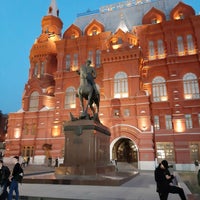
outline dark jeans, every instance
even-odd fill
[[[8,196],[8,200],[12,200],[13,192],[14,190],[16,195],[15,199],[18,200],[19,198],[19,197],[18,182],[16,180],[12,180],[10,187],[9,193]]]
[[[160,200],[167,200],[168,198],[168,194],[170,193],[175,194],[179,194],[179,195],[181,199],[182,200],[186,200],[186,197],[182,188],[175,186],[169,186],[169,191],[167,192],[168,191],[164,192],[161,193],[160,191],[159,194]]]

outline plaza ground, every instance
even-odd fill
[[[70,200],[159,200],[154,179],[154,175],[153,171],[141,171],[135,176],[134,176],[124,183],[119,186],[112,186],[104,185],[106,186],[90,185],[84,185],[62,184],[41,184],[46,179],[55,179],[54,171],[54,167],[48,167],[44,165],[36,166],[38,165],[30,165],[24,169],[25,173],[24,183],[20,184],[19,188],[20,190],[20,199],[27,200],[57,200],[61,199]],[[196,195],[192,195],[186,184],[182,181],[178,173],[176,173],[179,181],[179,185],[183,188],[189,200],[199,200],[200,198]],[[169,200],[177,200],[179,199],[178,195],[174,194],[169,194]],[[41,181],[37,181],[37,183],[26,183],[26,179],[36,180],[40,179]],[[109,178],[117,179],[116,178],[120,179],[120,174],[119,176],[114,176]],[[123,175],[122,171],[121,176],[121,179]]]

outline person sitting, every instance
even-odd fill
[[[186,200],[186,197],[183,189],[177,186],[172,185],[171,183],[174,178],[174,176],[170,174],[169,169],[168,171],[169,166],[168,165],[168,161],[166,160],[162,160],[161,162],[155,170],[154,174],[156,183],[157,185],[157,191],[159,195],[160,200],[167,200],[168,198],[169,193],[178,194],[180,195],[181,200]]]

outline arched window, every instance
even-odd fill
[[[188,54],[194,54],[195,52],[193,40],[192,35],[187,35],[187,42]]]
[[[96,50],[96,66],[97,68],[100,67],[101,61],[101,51],[100,50]]]
[[[128,81],[127,74],[123,72],[119,72],[115,75],[114,80],[114,98],[124,98],[128,97]]]
[[[98,33],[97,27],[94,26],[91,31],[91,35],[97,35]]]
[[[38,110],[39,102],[39,93],[36,91],[32,92],[32,94],[30,96],[29,107],[29,111],[37,111]]]
[[[158,53],[158,58],[164,58],[165,57],[164,53],[164,49],[163,40],[162,41],[161,39],[157,41]]]
[[[78,54],[76,52],[73,56],[73,66],[72,71],[73,71],[77,70],[78,66]]]
[[[41,68],[40,72],[41,70],[40,74],[43,75],[44,75],[45,69],[45,62],[41,62]]]
[[[187,99],[196,99],[200,97],[199,91],[199,87],[197,78],[195,74],[191,73],[188,73],[184,75],[183,80],[184,94],[184,98]]]
[[[177,39],[178,55],[181,56],[185,54],[183,40],[182,36],[178,36]]]
[[[38,63],[35,63],[34,68],[34,76],[37,77],[38,75],[38,70],[39,66]]]
[[[153,100],[154,102],[167,101],[168,97],[167,96],[166,86],[166,82],[164,78],[160,76],[156,77],[155,77],[152,82],[152,90]]]
[[[71,87],[67,88],[65,96],[65,108],[67,109],[76,108],[76,93],[74,87]]]
[[[149,41],[149,58],[150,60],[155,59],[155,55],[154,42],[153,41]]]

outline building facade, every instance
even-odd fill
[[[6,142],[6,157],[17,154],[31,157],[31,161],[35,163],[44,163],[46,157],[63,158],[65,138],[63,130],[63,122],[70,120],[70,112],[75,116],[79,116],[81,110],[79,100],[76,95],[79,84],[79,77],[76,72],[84,63],[89,58],[97,72],[96,83],[100,93],[100,111],[99,116],[102,123],[111,130],[110,145],[110,159],[116,159],[121,162],[133,163],[138,169],[154,169],[156,162],[162,159],[166,159],[175,166],[177,170],[193,170],[194,160],[200,159],[200,95],[199,91],[200,63],[200,16],[196,14],[192,7],[179,0],[140,0],[126,1],[102,7],[98,10],[79,14],[74,23],[62,32],[63,24],[55,0],[52,0],[48,10],[48,14],[42,18],[42,30],[32,47],[30,53],[30,62],[29,77],[24,90],[22,101],[22,108],[17,112],[9,114],[8,131]]]
[[[3,154],[4,156],[5,150],[5,139],[7,132],[8,116],[7,114],[3,114],[0,110],[0,159],[2,159]]]

